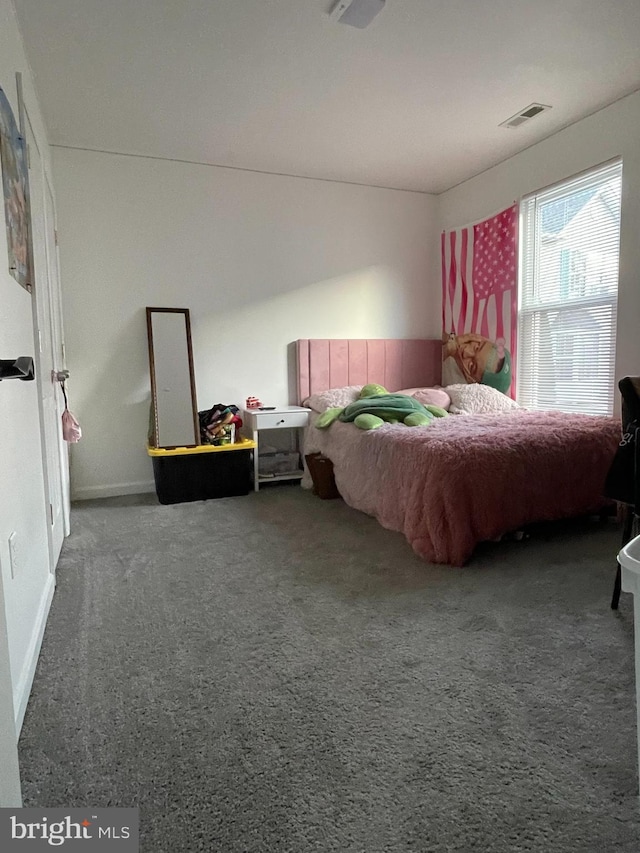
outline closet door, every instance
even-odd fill
[[[63,368],[58,361],[54,343],[51,286],[46,231],[44,174],[41,157],[29,119],[26,113],[27,140],[30,153],[30,165],[29,172],[31,219],[33,233],[34,269],[35,278],[33,291],[34,307],[36,377],[38,382],[42,448],[50,557],[50,572],[55,571],[65,534],[62,465],[60,444],[61,434],[62,395],[56,377],[57,371]]]
[[[66,368],[59,269],[56,214],[53,193],[48,177],[45,171],[45,210],[46,232],[47,266],[49,282],[50,326],[51,331],[52,361],[57,371]],[[57,446],[61,476],[62,498],[62,509],[64,525],[64,535],[68,536],[70,532],[70,485],[69,448],[62,435],[62,422],[63,400],[61,394],[57,394],[55,402],[58,415],[57,420]]]

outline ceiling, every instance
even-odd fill
[[[52,144],[213,164],[251,170],[438,193],[478,173],[640,87],[640,1],[629,0],[390,0],[366,30],[336,24],[328,15],[330,0],[49,0],[14,0]],[[554,107],[515,130],[497,126],[534,101]]]

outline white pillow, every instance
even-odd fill
[[[451,399],[450,413],[457,414],[497,413],[510,411],[521,408],[518,403],[499,391],[490,386],[481,384],[470,384],[463,383],[446,386],[444,389],[449,395]]]
[[[363,385],[354,385],[337,388],[329,389],[325,391],[316,393],[311,395],[303,401],[302,405],[307,407],[319,413],[323,412],[330,408],[337,407],[343,408],[358,399],[362,390]]]

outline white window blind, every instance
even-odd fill
[[[527,408],[612,415],[615,390],[615,357],[622,164],[618,162],[598,169],[525,199],[521,207],[521,271],[519,294],[517,396],[519,403]]]

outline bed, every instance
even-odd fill
[[[357,394],[357,387],[375,381],[393,391],[438,385],[441,368],[441,341],[426,340],[298,340],[297,345],[297,390],[299,402],[313,409],[305,452],[319,451],[332,460],[338,489],[347,504],[376,518],[383,527],[403,533],[417,554],[431,562],[462,566],[470,559],[478,542],[492,540],[536,522],[564,519],[601,510],[605,503],[602,497],[603,484],[620,439],[620,423],[614,418],[512,409],[505,411],[455,415],[434,421],[430,426],[409,428],[401,424],[388,424],[367,433],[348,423],[337,422],[324,431],[312,426],[322,403],[340,405],[344,395]]]

